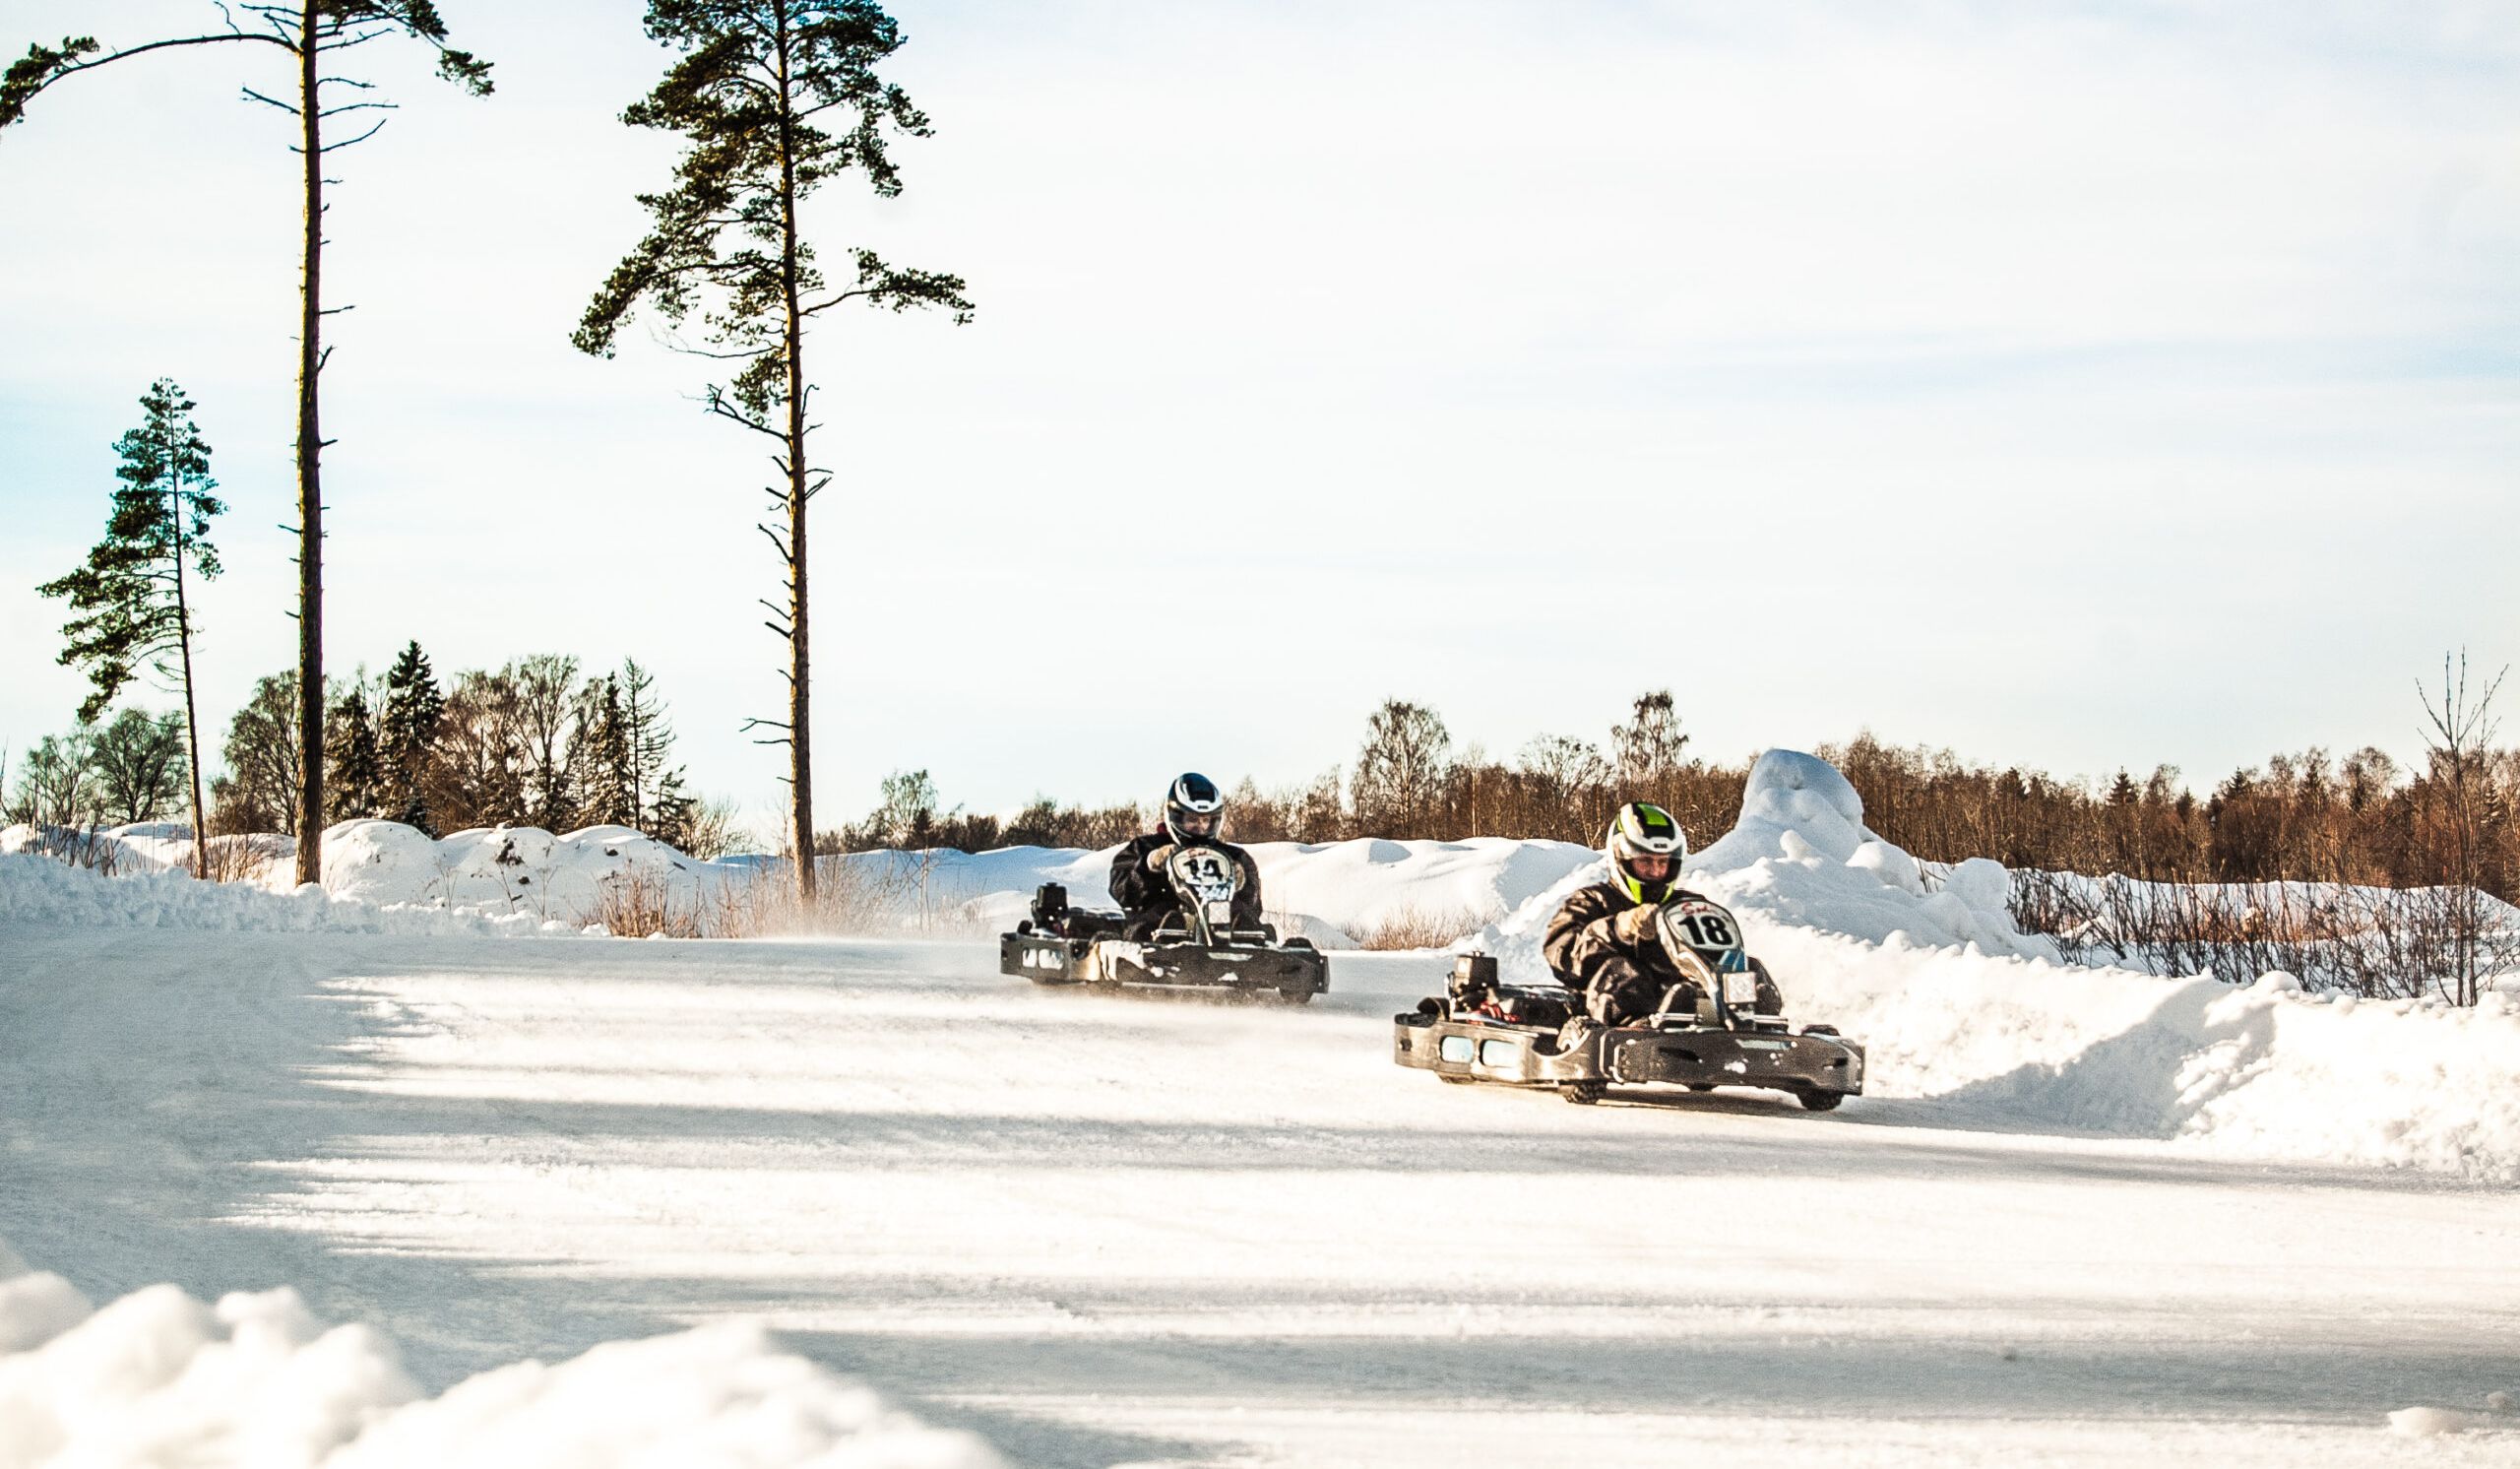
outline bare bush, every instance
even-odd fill
[[[1487,920],[1469,908],[1424,908],[1411,904],[1388,912],[1354,935],[1362,950],[1386,951],[1439,948],[1481,928]]]
[[[799,894],[796,884],[784,875],[785,863],[770,863],[704,888],[699,900],[700,925],[712,937],[740,938],[860,934],[899,930],[905,888],[892,870],[869,863],[824,860],[811,897]]]
[[[588,922],[599,924],[615,937],[644,938],[659,935],[675,938],[704,937],[700,904],[695,900],[676,901],[670,885],[661,873],[635,868],[610,875],[598,884],[595,907],[585,916]]]
[[[293,859],[293,847],[269,838],[249,835],[212,836],[203,844],[199,876],[214,882],[262,882],[282,862]]]
[[[2210,976],[2240,983],[2274,970],[2294,974],[2309,988],[2376,998],[2435,998],[2473,1005],[2479,981],[2520,966],[2520,916],[2474,889],[2439,887],[2405,889],[2287,882],[2220,884],[2159,883],[2016,869],[2010,907],[2017,927],[2051,937],[2066,960],[2122,964],[2173,977]]]
[[[74,868],[93,871],[101,876],[116,876],[121,855],[121,844],[101,827],[91,825],[43,825],[36,828],[33,839],[26,850],[27,854],[46,857]]]

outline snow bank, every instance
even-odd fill
[[[452,1464],[530,1464],[545,1469],[726,1466],[730,1469],[997,1469],[1003,1462],[974,1435],[933,1429],[890,1406],[871,1390],[780,1350],[759,1326],[735,1321],[653,1340],[608,1344],[553,1368],[530,1361],[480,1374],[428,1401],[404,1371],[393,1343],[364,1325],[324,1327],[291,1290],[230,1295],[208,1307],[168,1284],[144,1289],[97,1311],[59,1276],[30,1274],[2,1245],[0,1291],[0,1469],[75,1464],[84,1469],[137,1469],[173,1464],[269,1469],[433,1469]]]
[[[543,920],[532,914],[491,914],[336,899],[318,886],[278,893],[244,883],[201,882],[180,871],[154,871],[107,877],[42,856],[0,856],[0,922],[90,927],[443,934],[575,931],[575,926]]]
[[[2230,1155],[2408,1167],[2497,1179],[2520,1179],[2520,998],[2495,993],[2475,1009],[2306,994],[2285,975],[2245,988],[2062,964],[2045,939],[2017,932],[2005,911],[2009,874],[1983,859],[1932,869],[1863,827],[1860,798],[1836,770],[1810,755],[1772,750],[1754,765],[1737,826],[1687,862],[1690,885],[1732,907],[1801,1021],[1830,1021],[1869,1046],[1868,1094],[1979,1103],[2030,1125],[2170,1139]],[[1570,891],[1605,875],[1598,861],[1558,882],[1469,942],[1497,955],[1508,979],[1546,982],[1539,946],[1546,922]]]
[[[779,862],[759,856],[699,861],[626,827],[602,826],[557,835],[529,826],[467,830],[437,840],[402,823],[363,820],[335,825],[323,837],[323,892],[346,906],[329,923],[320,904],[282,910],[186,890],[190,843],[181,825],[116,828],[90,837],[111,855],[116,885],[141,880],[131,892],[96,893],[94,873],[22,881],[41,889],[18,899],[24,919],[128,926],[342,927],[370,931],[405,921],[380,916],[406,909],[466,914],[468,931],[487,920],[503,931],[532,931],[545,924],[576,929],[600,919],[607,895],[637,884],[654,901],[707,921],[719,893],[763,879]],[[1469,932],[1534,898],[1594,855],[1571,844],[1487,838],[1457,842],[1360,840],[1325,845],[1254,843],[1271,914],[1284,931],[1344,948],[1384,924],[1406,919]],[[988,932],[1012,926],[1042,882],[1062,882],[1082,905],[1105,904],[1112,852],[1016,847],[984,853],[876,851],[824,860],[861,918],[914,929]],[[259,886],[293,899],[287,846],[280,839],[255,839],[275,846]],[[48,835],[23,826],[0,833],[0,854],[48,850]],[[0,880],[0,918],[10,917],[7,883]]]

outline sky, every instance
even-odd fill
[[[872,314],[831,321],[810,345],[832,488],[814,509],[818,821],[863,812],[889,770],[927,768],[950,805],[1152,799],[1176,770],[1293,784],[1350,759],[1385,697],[1434,706],[1458,741],[1505,755],[1541,733],[1601,738],[1641,691],[1671,687],[1697,752],[1723,759],[1858,733],[2085,776],[2172,762],[2200,785],[2281,749],[2419,746],[2416,682],[2459,647],[2489,671],[2520,650],[2520,8],[2498,3],[1874,3],[902,0],[896,77],[935,120],[935,137],[899,146],[908,190],[887,202],[843,179],[815,202],[814,238],[967,277],[976,322]],[[378,670],[415,638],[443,674],[542,651],[654,668],[696,784],[771,830],[785,759],[740,729],[783,708],[759,442],[699,411],[708,368],[635,326],[608,362],[568,345],[587,298],[637,237],[675,147],[617,120],[670,58],[641,33],[637,0],[440,0],[455,38],[498,67],[487,100],[434,81],[414,48],[358,53],[402,111],[337,165],[327,269],[336,351],[326,396],[330,668]],[[158,375],[190,389],[231,511],[214,532],[229,570],[202,599],[205,723],[291,661],[295,195],[285,119],[237,96],[286,83],[258,48],[206,46],[67,80],[0,139],[0,733],[13,749],[67,726],[84,682],[54,663],[63,609],[31,590],[78,563],[103,524],[117,438]],[[121,45],[202,26],[207,0],[0,0],[0,47],[81,32]]]

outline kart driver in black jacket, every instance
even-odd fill
[[[1604,852],[1611,870],[1610,880],[1574,892],[1547,926],[1542,949],[1554,977],[1578,995],[1583,1013],[1599,1024],[1616,1026],[1652,1014],[1670,988],[1684,978],[1666,950],[1655,921],[1659,907],[1674,897],[1689,896],[1679,885],[1679,867],[1687,852],[1684,834],[1667,810],[1647,802],[1630,802],[1617,810],[1605,839]],[[1755,1008],[1760,1014],[1782,1013],[1781,995],[1762,977]]]
[[[1237,930],[1257,929],[1263,926],[1260,877],[1256,862],[1244,849],[1224,841],[1225,801],[1221,790],[1203,774],[1184,773],[1170,786],[1163,802],[1161,827],[1124,846],[1115,854],[1109,883],[1110,894],[1127,914],[1126,932],[1140,938],[1180,913],[1166,865],[1179,847],[1200,846],[1215,849],[1238,865],[1242,879],[1233,901],[1232,926]]]

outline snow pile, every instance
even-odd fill
[[[557,835],[533,827],[474,828],[435,840],[407,824],[361,819],[335,825],[323,837],[323,892],[346,906],[329,923],[319,902],[288,910],[244,907],[267,921],[244,922],[237,902],[186,891],[190,839],[181,824],[117,828],[76,837],[106,854],[117,884],[142,879],[134,892],[97,893],[93,871],[40,883],[40,899],[22,897],[20,918],[114,926],[337,927],[373,932],[396,910],[440,910],[490,922],[506,932],[600,923],[608,900],[636,890],[645,906],[691,916],[706,927],[725,891],[779,878],[780,860],[758,857],[698,860],[626,827],[602,826]],[[1593,858],[1591,851],[1571,844],[1487,838],[1459,842],[1357,840],[1332,844],[1253,843],[1273,923],[1325,947],[1346,947],[1389,922],[1469,931],[1524,904]],[[840,908],[880,925],[923,931],[984,933],[1012,926],[1042,882],[1063,883],[1079,906],[1104,906],[1113,851],[1016,847],[981,853],[878,851],[824,859],[830,884],[849,893]],[[270,893],[297,896],[289,882],[291,846],[285,838],[248,838],[272,858],[255,882]],[[19,827],[0,833],[0,853],[57,851],[65,835]],[[0,918],[9,917],[11,898],[0,883]]]
[[[2045,939],[2019,933],[2009,915],[2010,876],[2000,864],[1981,859],[1932,869],[1863,827],[1861,798],[1836,768],[1809,754],[1772,749],[1753,764],[1739,819],[1729,834],[1691,855],[1684,865],[1690,887],[1722,901],[1748,920],[1881,942],[1902,942],[1930,947],[1970,946],[1981,952],[2053,959],[2055,950]],[[1496,954],[1526,983],[1546,981],[1539,945],[1548,920],[1576,889],[1606,879],[1606,865],[1595,857],[1579,865],[1477,937],[1477,945]]]
[[[1835,769],[1809,755],[1772,750],[1755,764],[1736,828],[1688,862],[1689,885],[1735,909],[1753,949],[1776,973],[1796,1020],[1832,1022],[1869,1047],[1868,1095],[1945,1099],[1984,1106],[2028,1125],[2180,1140],[2231,1155],[2411,1167],[2498,1179],[2520,1178],[2520,999],[2495,993],[2474,1009],[2304,993],[2288,975],[2245,988],[2062,964],[2045,940],[2016,931],[2004,910],[2010,877],[1998,863],[1977,860],[1935,872],[1862,827],[1860,798]],[[1539,940],[1567,893],[1604,875],[1598,862],[1555,885],[1475,939],[1519,983],[1547,982]]]
[[[176,1464],[266,1469],[433,1469],[452,1464],[530,1464],[545,1469],[708,1465],[743,1469],[808,1466],[836,1469],[997,1469],[1003,1462],[975,1436],[933,1429],[889,1406],[871,1390],[780,1351],[760,1327],[738,1321],[646,1341],[608,1344],[554,1368],[531,1361],[492,1371],[424,1401],[387,1338],[359,1324],[325,1328],[291,1290],[230,1295],[208,1307],[170,1285],[151,1286],[97,1311],[59,1276],[31,1274],[0,1245],[0,1469],[55,1464],[110,1469]]]
[[[716,863],[691,858],[627,826],[603,825],[559,835],[532,827],[470,829],[433,840],[415,828],[389,821],[361,820],[338,824],[326,831],[323,847],[323,886],[336,897],[371,903],[473,909],[491,913],[522,914],[582,924],[598,912],[605,885],[643,880],[686,902],[710,883],[743,879],[753,869],[741,862]]]
[[[445,934],[576,931],[575,926],[525,913],[499,915],[338,900],[317,886],[277,893],[246,883],[202,882],[181,871],[158,870],[108,877],[41,856],[0,855],[0,922],[86,927]]]

